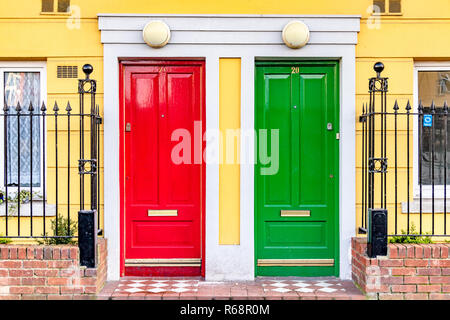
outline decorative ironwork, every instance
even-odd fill
[[[29,100],[24,106],[19,102],[14,105],[8,103],[6,93],[4,99],[3,113],[0,112],[0,120],[3,124],[3,149],[4,190],[0,190],[0,234],[2,238],[38,238],[42,239],[59,238],[77,238],[72,232],[71,224],[74,220],[70,209],[75,204],[71,196],[78,184],[71,181],[74,172],[79,173],[80,178],[79,183],[80,199],[79,203],[81,211],[89,204],[90,210],[95,210],[100,217],[100,179],[99,175],[100,153],[100,127],[102,119],[95,101],[96,81],[88,77],[93,71],[92,66],[86,64],[83,68],[86,77],[78,81],[79,110],[73,110],[69,101],[64,109],[55,101],[52,108],[48,110],[46,104],[37,100]],[[76,165],[71,158],[74,131],[79,133],[79,159]],[[37,179],[32,167],[39,163],[43,169],[39,181],[39,189],[33,186]],[[53,152],[28,153],[24,155],[23,150],[32,150],[41,145],[44,151],[51,147]],[[53,234],[49,234],[47,219],[54,219]],[[36,230],[35,223],[37,218],[44,220],[41,230]],[[89,112],[85,112],[85,99],[89,99],[90,107]],[[8,174],[14,169],[14,181],[7,179]],[[12,153],[8,147],[12,142],[17,153]],[[84,182],[86,174],[90,179],[89,187]],[[85,192],[90,195],[89,203],[84,200]],[[38,132],[39,139],[29,139]],[[61,225],[63,217],[67,222],[67,226]],[[78,120],[78,126],[73,127],[74,119]],[[89,134],[89,141],[85,142],[85,134]],[[48,189],[50,182],[55,188]],[[16,162],[14,166],[10,166],[12,161]],[[12,219],[16,219],[15,223],[11,224]],[[97,219],[100,227],[100,218]],[[30,228],[25,232],[26,227]]]
[[[84,191],[85,185],[85,175],[90,174],[90,211],[98,211],[99,207],[99,203],[98,190],[100,189],[97,168],[97,160],[99,156],[98,127],[101,122],[101,119],[98,115],[98,106],[96,103],[96,91],[97,85],[96,80],[90,79],[90,75],[93,71],[93,67],[89,64],[85,64],[82,69],[85,74],[85,79],[79,79],[78,88],[80,108],[82,115],[80,118],[80,141],[84,144],[85,120],[84,112],[85,104],[85,94],[90,98],[90,143],[90,149],[89,153],[90,159],[85,159],[85,149],[80,147],[79,157],[80,193],[80,211],[85,211],[85,206]],[[86,164],[90,164],[90,169],[86,171]],[[100,216],[98,213],[98,217],[100,220]],[[100,221],[98,221],[98,225],[100,225]]]
[[[373,158],[369,159],[369,172],[372,173],[386,173],[387,171],[388,164],[387,163],[387,159],[385,158]]]
[[[93,71],[93,66],[89,64],[85,64],[82,69],[85,74],[86,78],[84,79],[79,79],[78,82],[78,93],[83,94],[94,94],[96,93],[97,83],[96,85],[96,80],[90,79],[90,75]]]
[[[374,65],[374,69],[376,72],[376,77],[374,77],[369,79],[369,91],[370,93],[383,92],[387,92],[388,90],[388,78],[384,77],[381,77],[381,73],[384,69],[384,64],[380,62],[378,62]]]
[[[361,215],[359,233],[366,234],[368,230],[368,216],[371,211],[379,211],[386,210],[389,217],[388,221],[393,224],[393,232],[388,236],[437,236],[449,236],[447,230],[447,183],[447,178],[448,130],[449,113],[447,101],[439,109],[433,101],[430,106],[426,107],[420,101],[415,113],[409,100],[403,109],[399,108],[399,104],[396,100],[391,111],[386,110],[388,86],[388,79],[380,76],[384,68],[383,63],[379,62],[374,65],[377,76],[369,79],[369,103],[363,104],[359,120],[361,127]],[[418,154],[417,169],[413,171],[412,162],[412,151]],[[417,131],[417,148],[413,148],[413,137],[412,133],[413,123]],[[425,187],[431,196],[424,197],[424,191]],[[414,222],[418,224],[417,234],[414,233]],[[416,172],[418,179],[412,177],[412,172]],[[388,134],[390,139],[388,146],[387,141]],[[389,205],[387,199],[388,194],[390,198]],[[390,167],[388,167],[388,159],[390,159]],[[391,173],[388,177],[388,168]],[[400,151],[399,146],[403,147]]]
[[[97,174],[97,162],[94,158],[93,160],[78,160],[79,164],[78,165],[78,173],[81,175],[86,174],[93,175]],[[90,165],[89,166],[89,169],[86,168],[86,164]]]

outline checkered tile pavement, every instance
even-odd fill
[[[340,281],[336,280],[318,280],[314,281],[308,280],[269,280],[262,283],[264,290],[269,292],[271,291],[283,293],[292,292],[292,291],[304,293],[346,293],[347,289]]]
[[[196,292],[198,289],[198,280],[145,280],[139,279],[141,280],[124,280],[119,283],[117,290],[120,293],[127,293],[131,294],[136,293],[160,293],[160,294],[168,292],[182,293],[183,292]]]
[[[132,278],[126,277],[118,281],[108,282],[97,299],[143,299],[162,300],[169,299],[192,300],[225,299],[245,300],[250,299],[286,299],[319,299],[360,300],[365,298],[352,282],[331,278],[258,278],[254,281],[234,282],[210,282],[195,278]]]

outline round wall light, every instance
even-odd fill
[[[301,48],[307,44],[309,40],[310,34],[308,26],[304,23],[300,21],[290,21],[283,29],[282,34],[282,38],[285,44],[289,47],[295,49]]]
[[[165,46],[169,42],[171,34],[169,27],[163,21],[155,20],[147,23],[143,30],[143,38],[146,43],[150,46],[154,48],[159,48]]]

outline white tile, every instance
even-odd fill
[[[179,293],[183,292],[192,291],[191,289],[182,288],[178,288],[176,289],[172,289],[171,291]]]
[[[168,285],[169,284],[161,283],[155,283],[148,286],[151,287],[157,287],[155,288],[167,287]]]
[[[299,282],[295,283],[294,282],[293,286],[300,287],[307,287],[311,286],[311,283]]]
[[[146,291],[154,293],[158,293],[167,291],[167,290],[159,288],[156,288],[152,289],[147,289]]]
[[[190,284],[184,283],[179,283],[172,285],[175,287],[181,288],[185,287],[189,287],[193,285]]]
[[[310,293],[314,292],[314,289],[306,288],[298,288],[300,289],[296,289],[295,291],[305,293]]]
[[[131,293],[144,292],[144,290],[137,288],[130,288],[128,289],[124,289],[125,292]]]
[[[271,284],[271,286],[279,287],[280,288],[284,287],[289,286],[289,285],[285,283],[278,282],[276,283]]]
[[[332,286],[334,285],[326,282],[319,282],[314,284],[317,286],[326,287]]]
[[[280,292],[283,293],[292,291],[289,289],[283,288],[279,287],[281,288],[272,289],[272,291]]]
[[[338,290],[336,289],[326,287],[324,288],[318,289],[318,291],[329,293],[335,292]]]

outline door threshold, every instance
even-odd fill
[[[192,280],[205,281],[204,277],[200,276],[129,276],[125,275],[120,277],[120,280]]]
[[[201,258],[175,258],[173,259],[125,259],[125,267],[201,267]]]
[[[202,262],[201,258],[177,258],[173,259],[125,259],[125,276],[151,277],[158,276],[165,277],[188,276],[201,276],[201,270]]]
[[[257,266],[285,266],[283,267],[292,266],[334,266],[334,259],[258,259],[257,262]]]
[[[255,281],[279,280],[283,280],[308,281],[323,281],[342,280],[338,277],[334,276],[313,276],[309,277],[301,276],[256,276]]]

